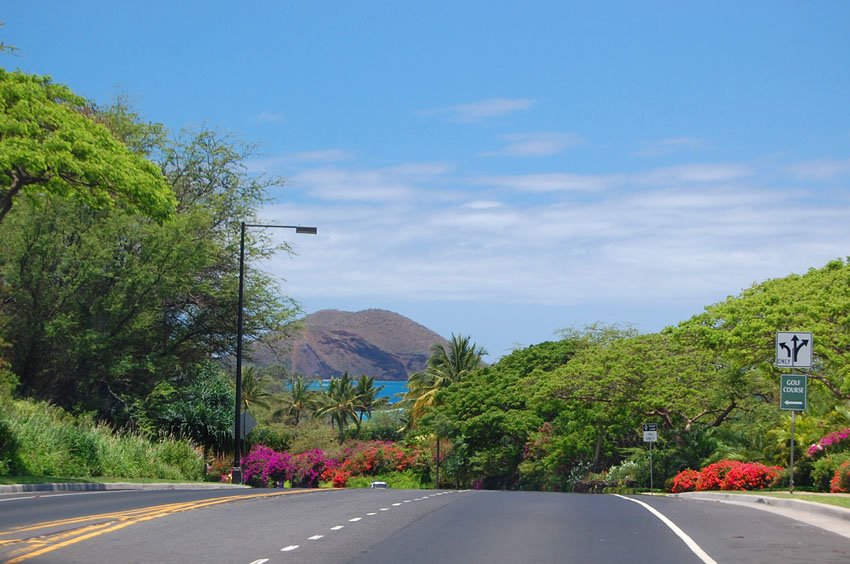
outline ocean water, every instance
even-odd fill
[[[402,395],[408,391],[406,380],[399,381],[385,380],[376,380],[374,384],[377,387],[383,386],[383,388],[377,397],[385,397],[389,399],[389,403],[395,403],[400,400]],[[314,389],[325,389],[329,380],[316,380],[311,388]]]

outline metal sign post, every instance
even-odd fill
[[[653,443],[658,441],[657,423],[647,423],[643,425],[643,441],[649,443],[649,457],[650,479],[650,491],[652,491],[654,486],[653,479],[653,471],[652,448]]]
[[[789,490],[792,494],[794,490],[794,468],[796,412],[805,410],[807,406],[807,376],[803,374],[792,374],[780,374],[780,410],[791,410],[791,429],[789,475]],[[782,368],[811,368],[813,353],[813,335],[809,332],[776,332],[776,357],[775,366]]]

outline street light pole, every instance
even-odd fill
[[[244,285],[244,275],[245,265],[244,257],[246,228],[271,228],[294,229],[297,234],[317,234],[317,228],[285,225],[253,224],[241,222],[240,237],[239,277],[238,296],[237,329],[236,364],[236,397],[234,431],[234,449],[235,453],[232,471],[232,484],[242,484],[242,476],[241,461],[242,457],[241,448],[241,435],[242,431],[241,418],[242,388],[242,365],[243,331]]]

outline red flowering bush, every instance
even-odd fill
[[[758,463],[741,463],[730,468],[723,479],[720,489],[727,490],[747,490],[762,489],[771,485],[779,476],[782,470],[779,466],[768,466]]]
[[[672,493],[678,493],[694,491],[697,486],[697,482],[700,475],[699,471],[690,469],[686,469],[677,474],[672,481]]]
[[[830,493],[850,493],[850,460],[843,462],[835,472],[830,484]]]
[[[728,460],[723,460],[704,467],[701,471],[697,480],[696,489],[698,491],[717,490],[721,489],[724,479],[729,471],[742,463],[738,461]]]
[[[416,453],[408,453],[398,445],[392,442],[372,441],[352,445],[345,449],[342,458],[341,468],[353,475],[366,476],[398,471],[403,471],[413,466],[416,461]]]

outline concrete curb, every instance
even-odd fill
[[[97,491],[133,490],[194,490],[217,489],[252,489],[248,486],[209,482],[173,483],[117,483],[57,483],[23,484],[0,485],[0,493],[52,492],[63,491],[74,492]]]
[[[671,497],[686,499],[743,504],[765,505],[774,507],[790,509],[816,515],[826,516],[843,520],[850,521],[850,510],[841,507],[800,500],[745,494],[732,494],[717,492],[685,492],[687,493],[671,494]]]

